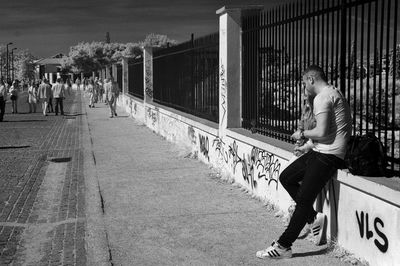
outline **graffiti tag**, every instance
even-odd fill
[[[359,228],[360,237],[362,238],[366,237],[367,240],[371,239],[374,235],[374,231],[375,231],[377,235],[380,239],[376,238],[374,239],[374,243],[379,250],[383,253],[387,251],[389,246],[389,242],[387,236],[381,231],[384,227],[384,222],[379,217],[375,217],[373,221],[373,229],[375,230],[370,230],[370,225],[369,214],[362,211],[360,213],[356,210],[356,216]]]

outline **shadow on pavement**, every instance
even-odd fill
[[[326,254],[332,250],[327,247],[325,248],[324,248],[320,250],[308,252],[302,253],[295,253],[293,254],[293,258],[298,257],[304,257],[315,256],[322,255]]]
[[[23,145],[21,146],[5,146],[1,147],[0,145],[0,150],[9,149],[20,149],[32,147],[28,145]]]
[[[26,120],[26,119],[24,120],[17,120],[13,121],[5,120],[3,122],[17,123],[22,122],[44,122],[48,121],[43,119],[37,120],[39,119]]]
[[[85,115],[84,113],[79,113],[77,114],[66,114],[63,116],[68,117],[73,117]]]

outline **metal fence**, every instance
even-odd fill
[[[219,35],[217,33],[182,43],[176,46],[157,50],[153,52],[153,98],[155,102],[216,122],[218,122],[219,113],[218,108],[219,94],[218,89],[219,55]]]
[[[290,142],[290,136],[297,128],[300,115],[301,93],[301,73],[308,65],[315,64],[321,65],[328,75],[329,81],[343,92],[352,108],[353,116],[353,134],[372,132],[380,138],[386,148],[390,169],[398,175],[400,162],[399,156],[400,144],[399,140],[400,116],[400,47],[398,43],[399,18],[399,0],[301,0],[269,10],[247,15],[242,21],[243,87],[243,127],[271,137]]]
[[[122,79],[123,74],[122,65],[120,64],[119,63],[116,67],[117,78],[117,82],[120,90],[122,93],[123,88]]]
[[[143,57],[139,57],[141,58],[132,59],[128,61],[128,94],[132,95],[141,99],[145,98],[144,97],[144,70]]]

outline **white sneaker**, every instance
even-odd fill
[[[314,221],[310,226],[311,234],[313,235],[314,239],[313,239],[315,244],[318,245],[319,245],[323,244],[326,239],[325,232],[326,215],[322,213],[317,213],[316,217]]]
[[[291,248],[285,248],[281,247],[278,243],[274,241],[271,245],[271,246],[266,249],[258,251],[257,250],[256,256],[261,259],[269,258],[270,259],[282,259],[291,258],[292,256],[292,252]]]

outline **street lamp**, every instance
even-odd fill
[[[7,49],[6,54],[6,77],[8,83],[9,77],[9,51],[8,46],[13,44],[14,43],[10,42],[6,45],[6,51]]]
[[[14,71],[15,73],[14,64],[14,50],[18,49],[15,47],[11,50],[11,63],[12,69],[11,67],[12,73],[12,80],[14,80]]]

